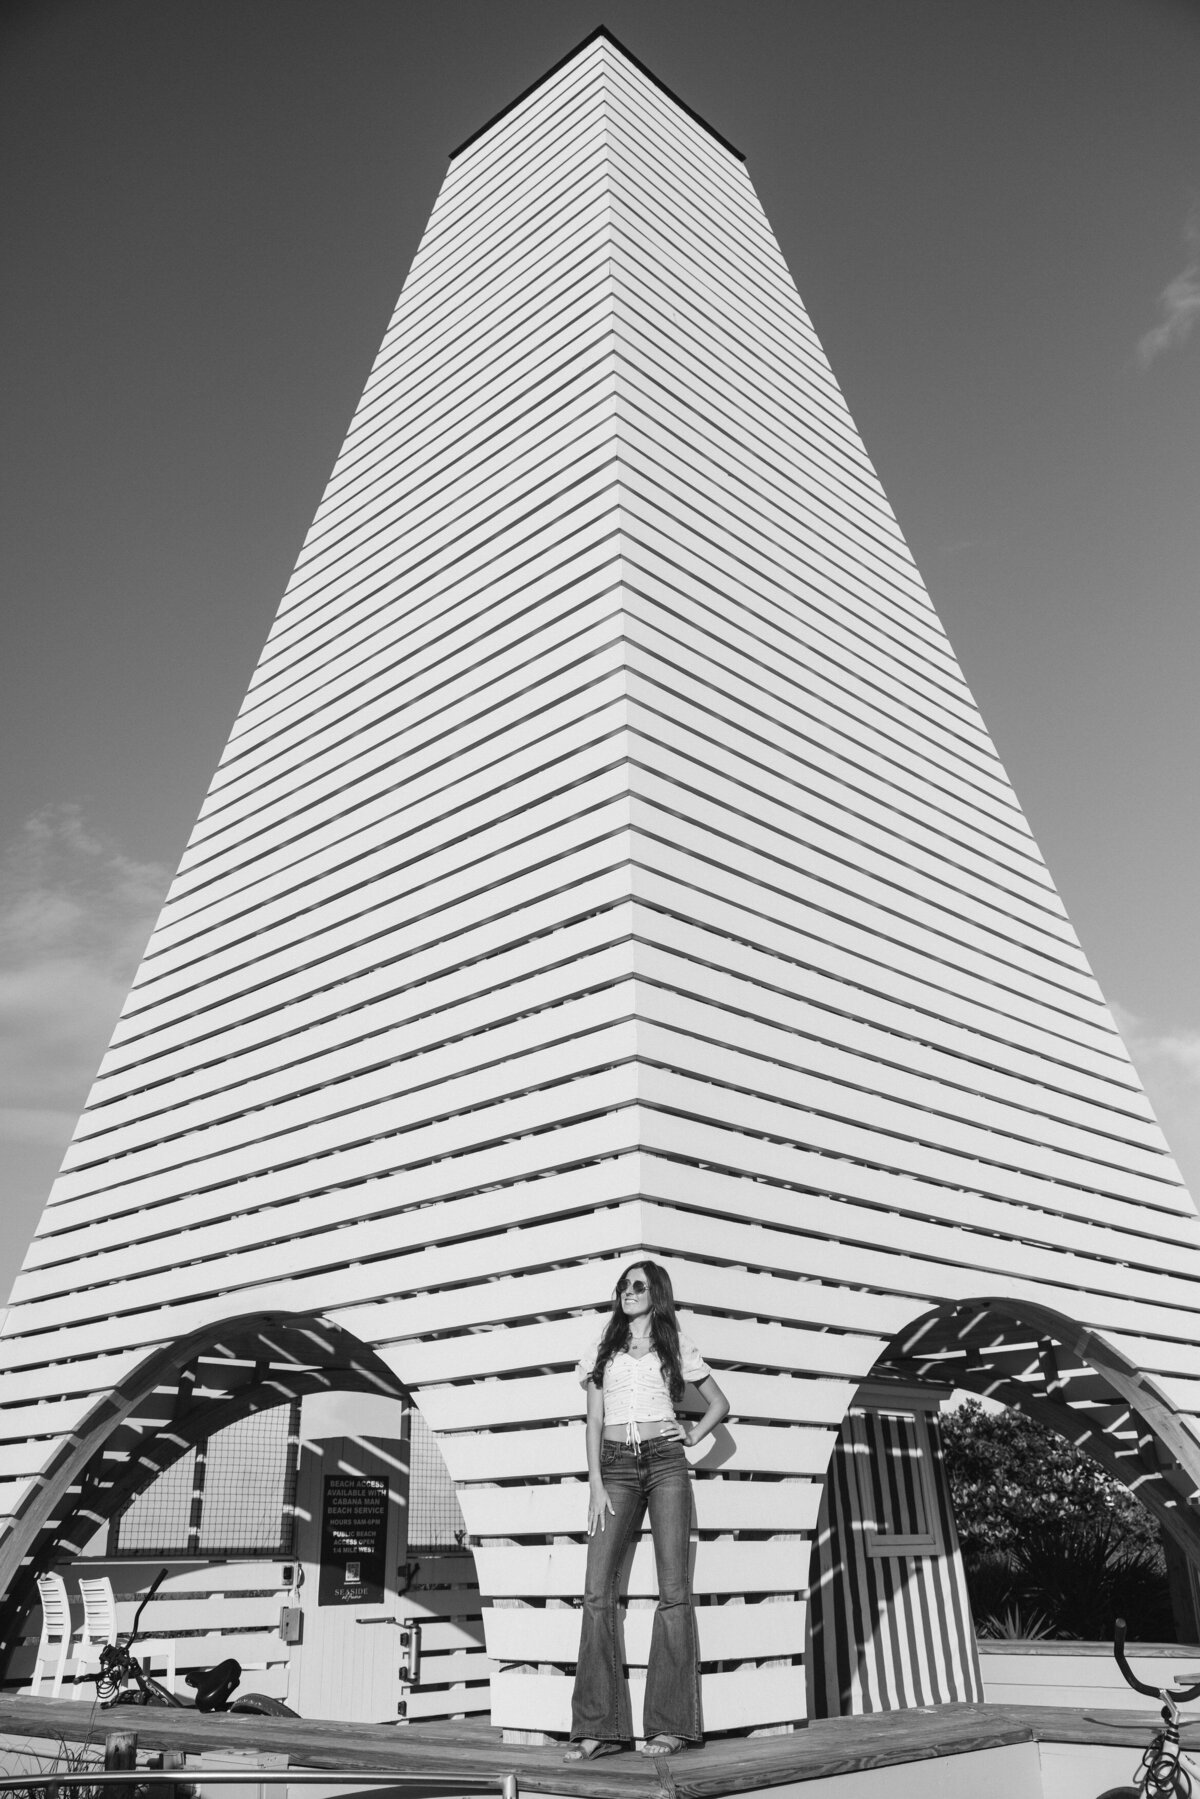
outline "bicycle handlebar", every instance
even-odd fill
[[[168,1568],[164,1567],[160,1571],[151,1584],[136,1611],[127,1642],[131,1642],[137,1637],[142,1614],[146,1606],[155,1595],[169,1572]]]
[[[1114,1658],[1126,1682],[1135,1690],[1155,1700],[1167,1699],[1176,1705],[1188,1703],[1200,1696],[1200,1683],[1173,1691],[1155,1688],[1138,1679],[1131,1670],[1125,1655],[1126,1621],[1118,1617],[1115,1621],[1114,1648]]]

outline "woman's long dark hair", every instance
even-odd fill
[[[600,1342],[590,1381],[596,1386],[602,1388],[605,1369],[611,1358],[626,1348],[630,1334],[629,1324],[623,1312],[621,1296],[625,1280],[639,1269],[645,1275],[650,1301],[650,1341],[662,1368],[670,1398],[675,1405],[682,1400],[684,1389],[679,1342],[679,1333],[672,1285],[666,1269],[652,1260],[642,1260],[629,1265],[618,1278],[610,1316]]]

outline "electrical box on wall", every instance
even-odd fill
[[[290,1645],[299,1644],[302,1639],[302,1625],[303,1615],[301,1607],[284,1606],[280,1610],[278,1626],[278,1635],[284,1643]]]

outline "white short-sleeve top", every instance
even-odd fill
[[[622,1350],[609,1359],[603,1376],[604,1424],[628,1426],[636,1421],[651,1422],[671,1421],[676,1415],[668,1390],[666,1375],[653,1349],[639,1359]],[[711,1372],[693,1341],[681,1331],[679,1335],[681,1369],[685,1382],[697,1383],[709,1377]],[[588,1386],[599,1349],[601,1333],[595,1337],[575,1367],[581,1386]]]

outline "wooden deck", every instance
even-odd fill
[[[476,1723],[400,1727],[319,1720],[274,1720],[243,1715],[148,1709],[98,1712],[79,1702],[0,1695],[0,1739],[7,1747],[24,1738],[101,1743],[114,1728],[136,1729],[141,1749],[216,1753],[249,1750],[287,1757],[291,1767],[494,1780],[515,1772],[523,1789],[589,1799],[638,1799],[638,1795],[679,1795],[679,1799],[709,1799],[781,1784],[1033,1741],[1141,1747],[1157,1719],[1156,1712],[1083,1711],[1075,1708],[957,1705],[821,1722],[787,1736],[723,1739],[665,1761],[651,1761],[632,1752],[585,1765],[562,1763],[562,1749],[503,1744],[498,1730]],[[1200,1718],[1184,1732],[1200,1750]]]

